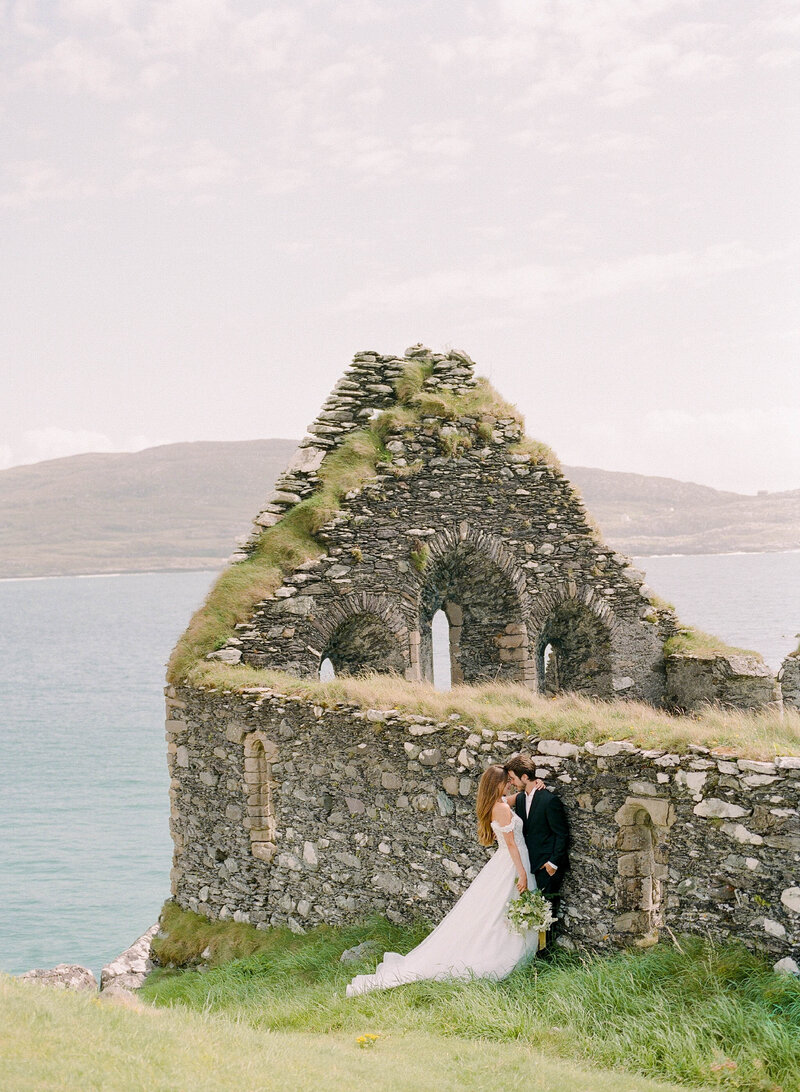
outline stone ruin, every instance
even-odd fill
[[[800,938],[799,757],[759,763],[693,746],[685,756],[613,743],[584,745],[471,728],[455,713],[445,720],[288,693],[278,685],[246,685],[233,690],[193,686],[176,677],[167,689],[167,735],[174,856],[171,892],[180,906],[216,918],[303,929],[378,912],[395,921],[442,916],[487,858],[474,836],[474,795],[484,765],[528,748],[567,806],[573,829],[572,868],[564,888],[565,944],[602,950],[619,943],[652,943],[662,927],[739,937],[789,965]],[[468,356],[413,347],[403,359],[361,352],[337,385],[257,519],[234,564],[252,557],[266,528],[277,528],[324,486],[325,460],[384,411],[397,407],[403,379],[418,364],[416,414],[390,420],[373,473],[342,497],[316,530],[319,553],[295,566],[207,660],[275,669],[316,680],[326,662],[335,673],[393,672],[412,682],[434,677],[434,619],[448,635],[444,650],[453,683],[513,682],[538,692],[571,691],[601,699],[631,698],[679,710],[710,701],[751,708],[780,701],[780,685],[757,660],[744,654],[664,655],[664,642],[680,629],[672,610],[657,603],[628,559],[605,546],[578,496],[547,449],[525,440],[517,415],[477,382]],[[783,665],[784,700],[800,701],[800,658]]]
[[[780,689],[771,671],[753,655],[724,653],[664,655],[664,641],[679,630],[673,610],[658,605],[630,560],[606,546],[587,516],[581,498],[561,472],[555,459],[528,448],[519,418],[506,406],[506,415],[493,416],[466,400],[464,410],[451,420],[423,408],[417,428],[400,427],[385,440],[385,461],[378,461],[374,477],[342,499],[338,513],[317,532],[326,554],[300,565],[211,658],[317,677],[325,660],[338,675],[391,670],[413,681],[433,679],[433,617],[441,610],[446,617],[452,682],[518,682],[537,692],[572,691],[599,698],[633,698],[685,712],[711,702],[750,709],[780,701]],[[475,395],[474,363],[463,353],[434,354],[418,345],[401,358],[360,352],[333,390],[255,522],[253,534],[233,560],[245,560],[262,534],[317,491],[323,459],[381,412],[398,405],[397,383],[410,364],[427,366],[421,395]]]

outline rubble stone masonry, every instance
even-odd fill
[[[489,857],[477,841],[474,810],[477,782],[485,766],[524,749],[536,755],[541,774],[564,801],[572,830],[572,868],[565,883],[562,944],[600,951],[629,943],[649,944],[666,929],[736,938],[776,959],[795,956],[800,943],[800,757],[755,762],[694,747],[685,755],[640,750],[625,742],[581,746],[506,732],[472,731],[454,714],[445,723],[402,712],[341,704],[326,708],[304,699],[264,689],[238,694],[169,687],[167,728],[174,842],[173,895],[181,906],[214,918],[232,918],[262,926],[287,924],[296,931],[323,922],[340,924],[377,912],[401,922],[418,915],[435,923],[446,912]]]

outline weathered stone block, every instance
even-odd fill
[[[698,803],[693,809],[694,814],[706,818],[739,818],[751,814],[751,810],[730,802],[717,798],[707,798]]]

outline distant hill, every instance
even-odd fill
[[[251,530],[251,522],[295,449],[297,441],[284,439],[240,442],[200,442],[160,446],[131,454],[85,454],[0,471],[0,577],[178,569],[219,568],[233,550],[235,537]]]
[[[732,552],[781,551],[800,548],[800,489],[782,492],[745,495],[672,479],[578,467],[564,467],[565,473],[581,491],[589,511],[600,526],[608,542],[624,553],[635,556],[676,553],[695,554]]]
[[[295,448],[296,440],[279,439],[236,442],[201,442],[160,446],[132,454],[84,454],[0,471],[0,577],[31,576],[129,571],[219,568],[233,549],[236,536],[249,532],[251,522]],[[565,473],[580,489],[588,507],[612,547],[630,555],[800,549],[800,490],[752,497],[670,479],[565,466]]]

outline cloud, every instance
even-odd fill
[[[390,311],[432,307],[459,302],[466,306],[501,302],[512,309],[529,310],[543,304],[566,300],[577,301],[618,295],[626,292],[651,288],[671,283],[701,285],[716,277],[739,270],[765,264],[774,256],[760,255],[737,241],[708,247],[699,252],[683,251],[637,254],[611,261],[586,263],[572,267],[536,264],[491,269],[489,263],[435,271],[392,283],[375,284],[348,293],[338,309],[349,312],[375,308]]]
[[[800,58],[800,50],[795,48],[786,47],[766,51],[757,57],[757,62],[763,67],[771,69],[782,69],[796,63]]]
[[[95,181],[70,175],[57,165],[40,160],[10,163],[6,170],[6,178],[0,190],[0,208],[15,209],[27,209],[44,202],[80,200],[96,196],[100,189]]]
[[[101,54],[85,42],[72,36],[61,40],[41,53],[39,57],[23,67],[23,74],[43,84],[51,85],[54,79],[70,94],[86,93],[102,99],[114,99],[120,96],[121,89],[118,77],[118,66],[106,56]]]
[[[240,174],[240,163],[236,158],[207,139],[198,139],[188,146],[178,147],[170,145],[143,145],[140,149],[140,155],[146,162],[127,173],[121,184],[121,192],[134,192],[145,190],[181,193],[190,192],[196,194],[213,190],[230,183]]]
[[[162,0],[150,6],[151,18],[142,35],[143,42],[151,49],[158,53],[173,54],[191,54],[210,41],[218,41],[231,22],[232,16],[226,0]]]
[[[15,447],[5,444],[0,447],[0,468],[23,465],[85,453],[138,451],[154,445],[152,440],[143,435],[132,435],[121,441],[114,441],[106,434],[89,430],[72,430],[56,426],[23,431]]]
[[[774,490],[800,489],[800,409],[776,405],[766,408],[694,411],[672,407],[654,409],[627,417],[622,430],[618,423],[597,418],[583,421],[580,430],[566,431],[558,440],[557,448],[566,462],[575,465],[601,466],[608,469],[666,476],[688,481],[696,481],[736,492],[755,492],[764,488]]]
[[[118,27],[129,26],[136,4],[136,0],[60,0],[58,7],[59,12],[64,19],[75,23],[92,22],[106,22]]]

